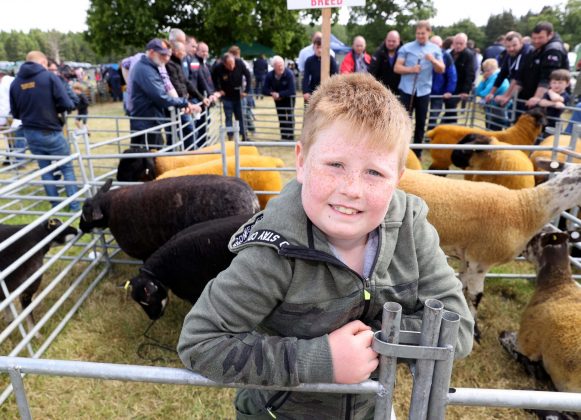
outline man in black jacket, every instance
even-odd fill
[[[457,82],[453,97],[444,101],[446,110],[443,121],[447,124],[456,124],[458,119],[458,112],[457,107],[461,100],[461,108],[465,108],[466,101],[470,95],[475,79],[475,69],[474,65],[475,59],[473,52],[467,48],[467,43],[468,39],[466,34],[462,33],[458,33],[454,38],[453,42],[451,55],[452,55],[457,74]]]
[[[242,110],[242,98],[247,96],[250,91],[251,83],[251,75],[244,62],[240,59],[236,58],[230,53],[226,53],[223,57],[221,62],[215,69],[215,74],[216,88],[220,95],[223,104],[226,126],[228,128],[232,128],[232,113],[239,123],[239,131],[243,142],[247,139],[246,130]],[[247,81],[243,90],[243,77]],[[232,138],[233,133],[228,133],[229,140]]]
[[[59,114],[75,110],[75,105],[68,96],[62,83],[56,74],[47,71],[48,63],[46,56],[41,51],[30,51],[26,57],[26,61],[21,67],[10,87],[10,105],[13,117],[22,120],[22,132],[27,141],[31,153],[35,155],[46,155],[65,156],[70,154],[69,145],[62,132],[64,121]],[[65,185],[66,194],[70,197],[77,192],[76,180],[73,168],[72,162],[67,162],[59,167],[65,181],[72,183]],[[51,197],[59,197],[56,184],[45,184],[44,188],[47,195]],[[54,171],[49,171],[41,176],[44,181],[57,181]],[[42,169],[52,164],[52,160],[40,159],[37,164]],[[71,202],[69,206],[71,211],[77,211],[81,208],[78,202]],[[59,204],[59,201],[50,201],[53,207]]]
[[[187,54],[185,44],[177,41],[172,44],[172,55],[169,61],[165,66],[173,86],[176,90],[178,97],[187,99],[191,102],[195,101],[200,102],[206,107],[210,104],[210,100],[204,97],[193,84],[191,80],[187,79],[184,73],[183,61]],[[184,140],[184,148],[189,150],[195,142],[195,134],[191,115],[187,114],[181,114],[182,126],[182,137]],[[193,112],[201,112],[203,109],[196,105],[196,110]]]
[[[393,93],[397,95],[399,94],[399,86],[401,75],[394,72],[394,67],[397,57],[397,53],[401,45],[400,35],[397,30],[393,30],[388,32],[384,42],[376,51],[373,55],[368,70],[377,80],[381,82]]]
[[[549,77],[552,71],[558,69],[569,69],[569,63],[568,56],[561,39],[558,34],[554,32],[552,23],[547,22],[540,22],[534,28],[532,32],[532,44],[535,49],[531,55],[527,56],[519,77],[519,85],[521,88],[519,96],[526,100],[526,107],[531,108],[536,107],[548,89],[549,83]]]

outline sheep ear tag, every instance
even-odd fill
[[[569,238],[571,243],[581,242],[581,230],[575,230],[569,232]]]
[[[548,233],[543,235],[542,237],[541,244],[542,247],[549,246],[549,245],[553,246],[565,243],[568,239],[569,238],[569,234],[568,233],[560,232],[551,232],[553,233]]]

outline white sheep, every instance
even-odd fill
[[[491,267],[511,261],[521,252],[529,240],[546,224],[564,210],[581,204],[581,164],[568,164],[564,170],[549,181],[534,188],[511,190],[495,184],[444,178],[415,171],[406,171],[398,188],[421,197],[426,201],[430,209],[428,219],[435,227],[440,237],[440,244],[448,256],[460,259],[459,277],[463,284],[468,302],[474,316],[483,293],[485,276]]]
[[[581,392],[581,287],[573,280],[568,251],[569,234],[564,232],[551,232],[547,229],[533,238],[528,244],[524,253],[525,258],[534,264],[537,274],[535,291],[523,313],[515,345],[514,332],[502,332],[500,338],[501,344],[518,360],[522,361],[529,371],[536,372],[540,364],[548,374],[556,389],[563,392]],[[577,230],[571,233],[571,242],[579,242],[581,236]]]

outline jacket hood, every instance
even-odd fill
[[[309,222],[302,206],[301,195],[301,184],[294,180],[289,182],[282,190],[280,196],[270,200],[265,210],[255,215],[234,234],[229,243],[229,247],[232,252],[237,252],[246,246],[257,242],[274,248],[278,250],[284,246],[289,245],[309,248],[309,242],[314,241],[315,248],[326,252],[331,253],[325,234],[313,225],[313,238],[308,238],[304,228]],[[400,190],[395,190],[393,197],[382,225],[401,225],[406,213],[406,194]],[[298,203],[289,207],[288,202]],[[286,238],[292,238],[288,242]]]
[[[33,77],[39,73],[44,72],[42,71],[47,71],[43,66],[35,62],[25,62],[20,68],[18,72],[18,76],[24,79],[27,79]]]

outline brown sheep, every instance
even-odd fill
[[[457,144],[464,137],[469,134],[474,133],[492,136],[502,142],[514,145],[532,145],[541,132],[546,120],[541,110],[534,109],[524,114],[522,114],[516,123],[508,129],[500,131],[490,131],[478,128],[453,125],[441,125],[427,132],[427,137],[431,139],[431,144]],[[452,149],[431,149],[432,164],[429,169],[440,170],[445,170],[449,168],[452,163],[451,158]]]
[[[267,171],[244,170],[244,167],[277,168],[285,167],[282,159],[266,156],[240,155],[240,178],[247,182],[255,191],[273,191],[280,192],[283,186],[282,179],[280,172],[275,170]],[[223,174],[223,166],[221,158],[200,164],[182,167],[164,173],[157,178],[158,180],[172,178],[187,175],[212,174],[219,175]],[[227,157],[227,167],[229,176],[235,176],[235,157]],[[275,195],[269,194],[259,194],[258,197],[261,207],[264,208],[268,201]]]
[[[411,170],[405,171],[399,185],[400,189],[423,198],[429,206],[428,220],[434,225],[440,237],[440,244],[446,254],[460,260],[459,277],[464,287],[468,303],[474,316],[483,293],[485,276],[491,267],[511,261],[520,253],[530,239],[546,224],[552,220],[564,210],[581,204],[581,164],[569,164],[563,171],[547,182],[536,187],[518,190],[511,190],[495,184],[444,178]]]
[[[564,232],[552,232],[547,228],[529,242],[524,253],[525,258],[534,264],[537,272],[535,291],[522,315],[519,331],[515,338],[514,332],[502,332],[500,336],[501,344],[518,360],[522,361],[531,371],[536,372],[541,376],[543,372],[539,370],[540,363],[559,392],[581,392],[581,323],[579,319],[581,312],[581,289],[572,276],[568,250],[569,234]],[[579,231],[573,231],[570,238],[572,242],[578,242],[580,238]]]

